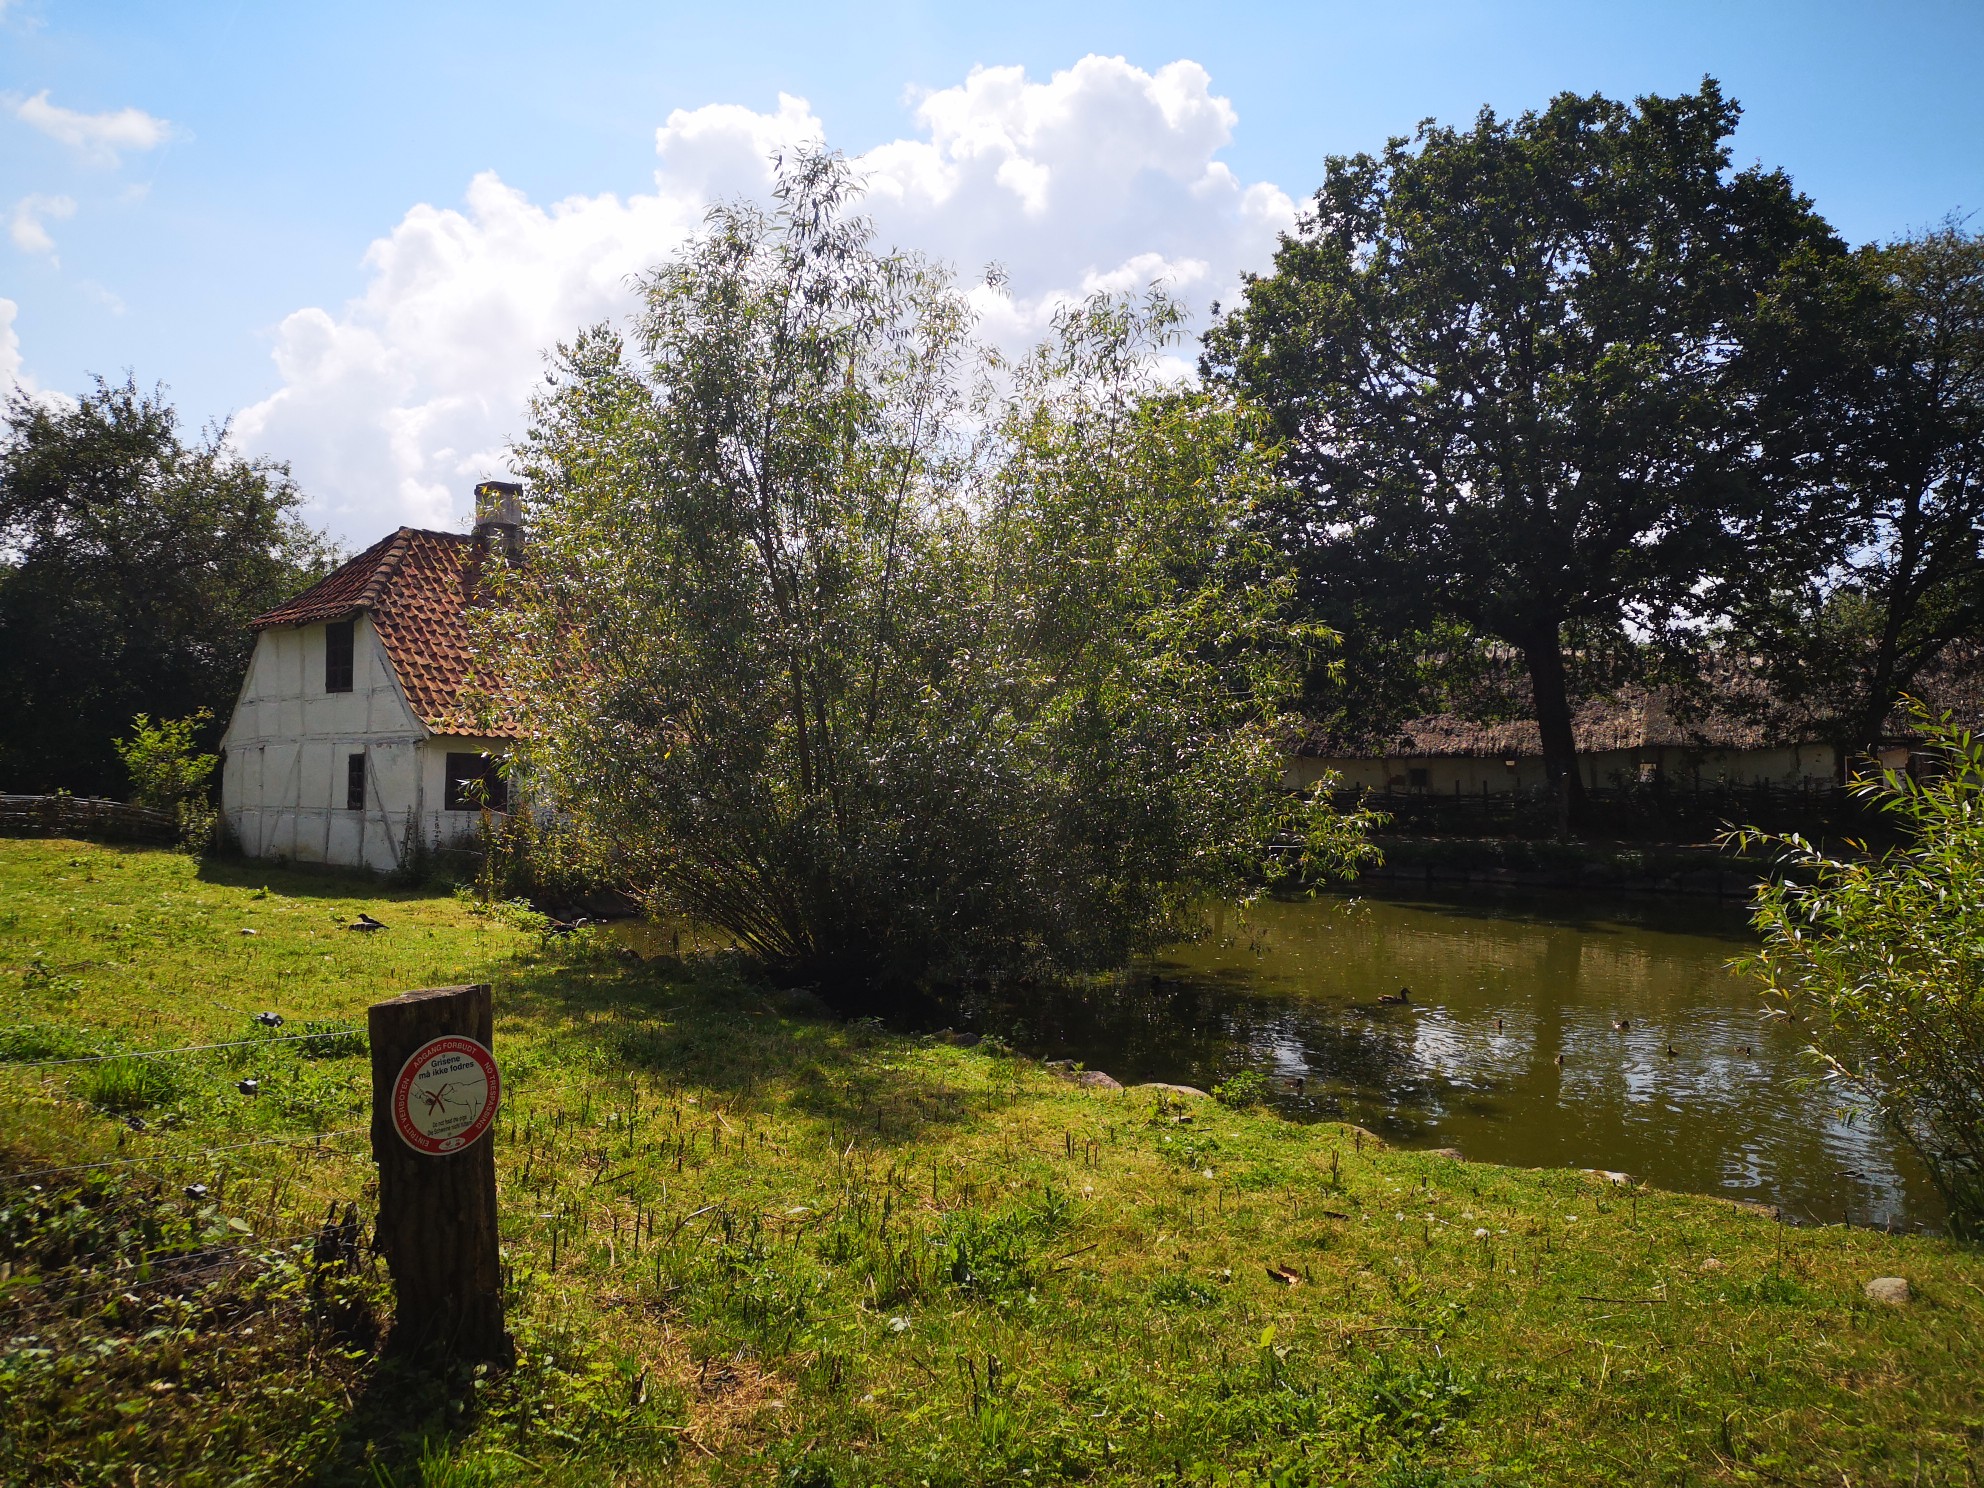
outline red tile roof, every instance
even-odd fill
[[[437,733],[513,737],[516,730],[506,724],[483,728],[469,713],[460,696],[473,666],[467,614],[476,597],[484,548],[469,535],[403,527],[361,553],[305,592],[250,621],[254,629],[341,621],[364,611],[370,615],[414,714]]]

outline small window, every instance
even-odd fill
[[[347,757],[346,810],[363,811],[365,807],[365,766],[366,756],[362,753],[354,753]]]
[[[501,758],[477,753],[449,753],[446,757],[446,776],[444,790],[444,810],[469,811],[487,808],[494,811],[507,811],[508,781],[500,774]]]
[[[325,625],[325,692],[330,693],[350,693],[353,689],[354,621],[346,621]]]
[[[1426,791],[1430,789],[1430,767],[1409,767],[1408,772],[1408,785],[1411,790],[1418,791]]]

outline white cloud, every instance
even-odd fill
[[[15,301],[0,296],[0,405],[4,405],[16,391],[24,392],[42,403],[73,407],[74,400],[65,395],[46,391],[26,368],[16,325],[19,307]]]
[[[14,323],[18,314],[18,306],[15,301],[0,296],[0,403],[9,398],[18,387],[33,392],[33,385],[25,374],[19,339]]]
[[[155,148],[171,137],[171,124],[134,107],[92,114],[65,108],[50,102],[48,89],[14,105],[15,116],[31,127],[73,149],[93,164],[116,165],[121,151],[145,151]]]
[[[55,243],[46,226],[46,221],[66,219],[74,215],[77,205],[71,197],[31,194],[16,201],[9,218],[9,234],[16,247],[27,253],[46,256],[55,262]]]
[[[546,349],[584,324],[624,315],[634,304],[629,278],[661,261],[699,226],[709,201],[741,195],[763,197],[772,182],[771,156],[810,140],[832,140],[804,100],[782,94],[768,114],[730,103],[673,112],[657,131],[653,193],[582,195],[541,207],[491,173],[476,176],[460,209],[418,204],[366,253],[364,292],[338,310],[298,309],[276,329],[274,356],[282,387],[236,420],[242,445],[289,459],[328,525],[351,542],[368,542],[395,523],[452,526],[466,514],[473,481],[503,471]],[[1272,183],[1244,184],[1215,156],[1231,139],[1237,116],[1198,64],[1184,60],[1148,73],[1118,58],[1090,57],[1040,83],[1017,68],[976,68],[961,84],[915,98],[916,137],[893,140],[858,157],[882,240],[950,260],[967,279],[995,260],[1009,271],[1009,295],[975,294],[987,336],[1015,350],[1039,338],[1057,307],[1093,289],[1137,289],[1162,278],[1196,310],[1235,291],[1241,269],[1264,265],[1295,208]]]

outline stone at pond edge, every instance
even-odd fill
[[[1729,1200],[1730,1207],[1739,1212],[1780,1221],[1783,1217],[1780,1207],[1747,1200]]]
[[[1880,1303],[1898,1306],[1908,1304],[1912,1299],[1912,1291],[1908,1279],[1899,1277],[1881,1277],[1870,1280],[1865,1287],[1865,1293],[1870,1300]]]
[[[1429,1150],[1427,1155],[1445,1158],[1456,1161],[1465,1161],[1464,1155],[1460,1148],[1453,1147],[1444,1147]]]
[[[1110,1090],[1121,1090],[1122,1084],[1103,1071],[1079,1069],[1073,1060],[1052,1060],[1045,1062],[1044,1068],[1057,1077],[1086,1088]]]
[[[1630,1174],[1618,1171],[1588,1168],[1583,1170],[1586,1174],[1600,1178],[1617,1186],[1631,1186],[1634,1180]]]
[[[1160,1091],[1172,1094],[1211,1099],[1209,1093],[1199,1088],[1186,1085],[1163,1082],[1146,1082],[1129,1088],[1135,1091]]]

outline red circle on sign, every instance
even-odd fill
[[[413,1150],[430,1155],[445,1155],[466,1148],[489,1128],[500,1102],[500,1078],[493,1054],[477,1040],[463,1036],[442,1036],[421,1045],[404,1063],[393,1087],[391,1113],[397,1133]]]

